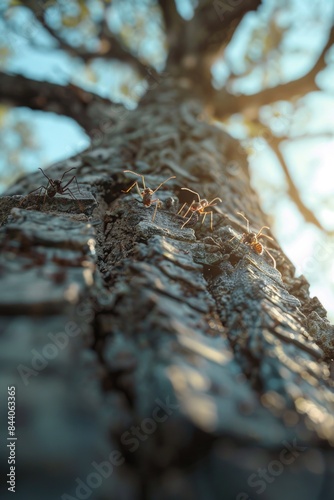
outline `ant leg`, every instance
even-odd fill
[[[194,206],[195,201],[193,200],[188,209],[184,215],[183,217],[187,217],[187,216],[189,212],[190,211],[191,211],[193,204]]]
[[[202,220],[201,225],[203,225],[207,215],[210,214],[210,227],[212,232],[213,230],[213,212],[211,211],[207,211],[209,212],[203,212],[203,216]]]
[[[208,244],[218,247],[220,249],[222,249],[222,246],[217,242],[219,241],[215,241],[212,237],[207,236],[205,239],[205,243]],[[209,241],[210,239],[210,243]]]
[[[228,242],[229,243],[233,241],[233,240],[237,238],[237,235],[233,236]]]
[[[137,192],[141,198],[142,200],[143,196],[142,193],[141,193],[139,188],[138,183],[136,180],[127,190],[122,190],[123,193],[127,193],[130,192],[136,185],[136,188]]]
[[[73,181],[75,179],[77,187],[79,193],[82,194],[79,187],[76,176],[73,176],[67,183],[64,187],[63,185],[63,189],[66,189]],[[70,170],[72,170],[71,168]]]
[[[45,189],[45,192],[43,200],[43,207],[44,207],[47,195],[48,195],[48,186],[49,188],[50,181],[48,181],[48,183]]]
[[[232,242],[234,239],[238,239],[238,243],[238,244],[234,249],[234,251],[237,251],[239,248],[242,242],[242,239],[239,239],[238,238],[236,234],[235,236],[233,236],[231,240],[228,241],[228,243]]]
[[[186,205],[186,203],[184,203],[181,208],[177,213],[177,215],[181,214],[181,213]]]
[[[79,186],[77,179],[77,178],[75,175],[74,178],[76,182],[77,188],[79,193],[82,195],[82,191],[81,193]]]
[[[212,232],[213,230],[213,212],[211,211],[207,211],[209,212],[202,212],[203,216],[202,220],[201,225],[203,225],[207,215],[210,214],[210,227]]]
[[[77,167],[73,167],[63,173],[61,178],[60,181],[62,181],[62,180],[67,173],[76,168]],[[72,179],[75,177],[74,175]]]
[[[276,261],[275,259],[269,251],[265,248],[264,249],[268,255],[269,255],[273,262],[273,266],[276,270]]]
[[[37,191],[41,191],[39,190],[44,189],[46,190],[45,186],[39,186],[39,187],[35,189],[30,192],[24,197],[22,199],[19,204],[20,207],[25,201],[28,197]]]
[[[46,187],[45,186],[41,186],[39,189],[38,196],[41,197],[42,195],[42,190],[43,188],[45,192],[43,200],[43,206],[42,204],[43,208],[45,204],[45,200],[47,196],[48,192],[49,181]],[[39,207],[40,205],[38,204],[37,206]]]
[[[136,188],[137,192],[142,199],[143,197],[143,196],[140,190],[137,181],[136,183]],[[145,187],[144,189],[146,189]]]
[[[195,212],[193,212],[186,222],[181,226],[181,230],[182,229],[189,223],[193,216]]]
[[[83,205],[76,197],[70,189],[70,188],[67,187],[63,192],[62,194],[66,194],[64,193],[68,192],[73,200],[77,202],[80,210],[83,211],[84,211],[84,207]]]
[[[154,200],[153,199],[151,203],[155,203],[155,208],[152,218],[152,223],[155,219],[158,207],[160,203],[160,200],[158,199]]]
[[[176,178],[176,176],[172,176],[170,177],[161,183],[159,185],[153,192],[152,194],[154,194],[163,184],[167,182],[171,179]]]
[[[135,185],[136,186],[138,191],[138,182],[136,181],[126,190],[122,190],[123,193],[127,193],[131,191]]]
[[[37,188],[39,191],[39,197],[41,194],[41,192],[40,192],[43,188],[47,194],[48,186],[49,186],[49,182],[45,188],[45,186],[41,186],[38,188]],[[35,191],[37,190],[35,190],[30,193],[28,194],[31,194]]]
[[[79,201],[69,187],[67,187],[63,190],[62,194],[66,194],[68,192],[72,198],[73,199],[77,201]]]

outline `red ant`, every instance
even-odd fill
[[[243,218],[247,224],[246,232],[242,234],[241,238],[239,240],[240,243],[243,243],[251,247],[253,251],[259,255],[262,255],[264,251],[269,255],[273,262],[275,269],[276,267],[276,262],[274,258],[270,252],[260,243],[259,238],[266,238],[273,241],[273,238],[267,235],[262,233],[262,229],[271,229],[267,226],[262,226],[260,230],[256,233],[250,231],[249,220],[242,213],[238,212],[236,213]],[[233,241],[238,236],[234,235],[230,241]]]
[[[203,211],[208,207],[213,206],[213,202],[217,200],[222,203],[222,200],[217,197],[209,202],[205,199],[201,199],[198,193],[188,188],[181,188],[181,190],[186,190],[194,194],[198,197],[198,203],[193,200],[183,217],[187,217],[188,213],[192,212],[190,216],[187,220],[181,227],[181,229],[185,227],[195,215],[198,216],[198,214],[203,215],[201,226],[203,224],[207,214],[210,214],[210,222],[211,232],[213,229],[213,210],[207,212]],[[184,203],[178,213],[180,215],[186,205],[186,203]]]
[[[25,199],[33,193],[39,190],[39,195],[41,194],[41,190],[44,189],[45,193],[43,203],[45,203],[46,197],[54,198],[56,194],[64,194],[68,192],[73,199],[79,202],[76,197],[68,186],[75,180],[76,182],[79,193],[81,194],[77,180],[75,175],[64,185],[62,185],[64,176],[76,167],[72,167],[72,168],[64,172],[61,178],[54,180],[45,173],[42,168],[39,168],[44,176],[49,180],[46,186],[42,185],[30,192],[20,203],[20,206]]]
[[[154,203],[156,204],[152,219],[153,222],[155,219],[158,207],[160,208],[162,204],[158,198],[152,199],[153,194],[158,191],[163,184],[176,177],[177,176],[172,176],[167,179],[161,183],[159,185],[156,189],[152,190],[150,187],[146,187],[144,175],[139,174],[135,172],[129,170],[125,170],[124,172],[131,173],[139,177],[141,177],[143,186],[143,190],[141,191],[138,185],[138,181],[135,181],[127,190],[123,190],[122,193],[127,193],[130,191],[136,186],[137,192],[142,197],[142,202],[146,207],[150,207]]]

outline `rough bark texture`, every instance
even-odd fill
[[[209,122],[199,98],[166,79],[111,131],[104,135],[103,144],[70,160],[51,167],[48,172],[53,179],[74,165],[84,195],[76,193],[81,204],[58,194],[50,205],[33,198],[18,209],[22,195],[41,184],[39,174],[22,179],[1,201],[2,232],[1,281],[5,291],[0,304],[4,330],[1,336],[1,355],[7,384],[18,386],[18,435],[22,453],[20,460],[26,483],[17,498],[72,498],[141,500],[170,499],[249,499],[258,498],[276,500],[297,498],[327,500],[333,497],[334,392],[326,361],[333,356],[333,331],[317,298],[310,299],[306,279],[294,277],[294,267],[274,241],[267,245],[277,262],[277,270],[268,256],[255,254],[250,247],[230,238],[245,231],[235,211],[244,211],[254,229],[266,223],[250,184],[246,157],[238,142]],[[179,205],[194,198],[180,187],[188,187],[209,200],[219,195],[223,201],[215,209],[213,234],[208,223],[180,229],[184,219],[177,214]],[[32,367],[32,348],[40,352],[50,341],[47,333],[64,332],[72,321],[82,334],[67,338],[69,343],[25,384],[16,367],[21,364]],[[170,176],[177,175],[156,193],[163,204],[152,222],[153,207],[145,208],[135,191],[122,193],[135,179],[125,168],[143,175],[151,189]],[[92,478],[89,496],[79,497],[77,476],[87,485],[88,477],[102,460],[115,465],[97,487]]]

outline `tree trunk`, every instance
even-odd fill
[[[326,319],[326,313],[316,298],[310,299],[306,279],[294,277],[294,268],[275,241],[261,240],[277,262],[277,270],[269,254],[259,255],[239,240],[246,229],[237,212],[243,212],[256,230],[267,224],[250,183],[246,156],[239,143],[210,121],[199,95],[190,95],[185,79],[178,83],[166,78],[149,91],[135,111],[123,112],[113,128],[104,127],[98,143],[85,153],[47,169],[52,179],[75,166],[81,193],[75,192],[78,202],[65,195],[45,200],[34,194],[22,201],[22,196],[42,183],[39,173],[22,180],[1,201],[2,232],[1,281],[5,292],[1,302],[2,323],[1,352],[7,386],[17,387],[17,438],[18,456],[17,499],[81,498],[138,500],[149,499],[253,499],[263,492],[262,499],[328,499],[333,497],[333,390],[326,361],[333,356],[332,328]],[[183,229],[186,219],[176,213],[185,201],[189,205],[195,196],[180,188],[187,187],[209,201],[218,196],[223,201],[213,208],[214,231],[210,232],[210,214],[202,225],[195,215]],[[153,189],[172,175],[176,175],[155,194],[162,202],[153,221],[154,205],[146,208],[135,190],[123,194],[137,178],[125,169],[144,175],[146,184]]]

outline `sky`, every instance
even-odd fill
[[[314,1],[288,0],[293,7],[290,12],[280,7],[276,13],[277,25],[285,33],[279,51],[274,49],[268,52],[267,61],[258,63],[256,42],[252,47],[248,39],[257,27],[271,34],[273,28],[268,25],[268,15],[278,6],[284,5],[285,1],[269,0],[264,3],[260,24],[257,16],[251,13],[247,15],[225,53],[225,61],[217,62],[213,69],[213,77],[216,87],[228,83],[234,92],[250,93],[259,91],[264,84],[270,86],[302,76],[311,66],[325,42],[330,19],[333,15],[334,3],[323,0]],[[296,105],[281,102],[278,113],[273,117],[273,108],[264,109],[262,118],[279,134],[288,130],[294,139],[285,142],[282,150],[295,183],[300,190],[304,203],[315,212],[320,221],[328,231],[334,230],[334,174],[332,165],[334,153],[334,55],[333,49],[329,58],[329,68],[318,77],[323,92],[312,93]],[[252,152],[250,159],[253,186],[258,191],[264,211],[268,214],[273,231],[284,250],[295,265],[297,275],[304,274],[311,283],[311,294],[318,296],[328,310],[330,319],[334,322],[334,239],[311,224],[306,224],[296,207],[286,194],[286,182],[278,160],[263,139],[252,140]],[[31,78],[65,84],[71,81],[131,107],[135,105],[135,98],[141,91],[129,92],[129,88],[136,89],[136,80],[132,71],[117,63],[104,64],[96,62],[89,70],[85,70],[80,62],[53,48],[49,37],[36,25],[32,24],[28,14],[23,11],[15,21],[19,27],[19,34],[8,33],[0,23],[0,46],[10,44],[14,54],[1,60],[2,69],[14,73],[19,73]],[[26,171],[33,171],[73,155],[88,147],[90,141],[85,133],[73,120],[50,113],[37,112],[24,108],[13,108],[5,117],[7,128],[18,120],[27,121],[37,147],[23,155],[22,160]],[[153,25],[150,29],[150,39],[143,44],[144,50],[157,59],[157,66],[162,65],[163,57],[159,63],[159,42],[153,38],[159,36]],[[245,126],[238,117],[233,117],[228,124],[228,130],[236,137],[246,140]],[[184,17],[191,18],[192,10],[189,1],[180,0],[179,5]],[[28,35],[49,49],[41,51],[27,42]],[[111,21],[115,30],[119,29],[120,21],[116,15]],[[0,156],[0,173],[4,166],[5,158]],[[250,72],[246,62],[252,62],[254,69]],[[228,79],[231,70],[236,78]],[[297,139],[298,135],[307,135],[305,139]],[[5,185],[0,182],[0,188],[4,191]]]

